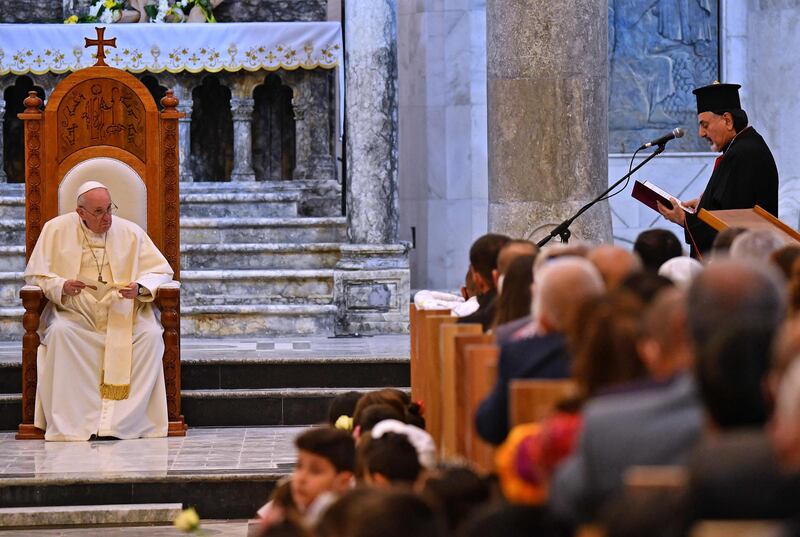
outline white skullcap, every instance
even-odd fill
[[[379,438],[386,433],[395,433],[404,435],[414,447],[417,453],[420,465],[425,468],[430,469],[434,467],[436,463],[436,450],[434,442],[430,434],[423,430],[415,426],[392,419],[388,419],[380,422],[374,426],[370,432],[371,438]]]
[[[90,180],[90,181],[85,182],[77,189],[76,193],[76,197],[78,197],[89,191],[94,189],[101,188],[108,190],[108,188],[103,184],[99,182]]]
[[[685,256],[678,256],[670,259],[660,266],[658,273],[660,275],[669,278],[675,285],[682,286],[688,285],[696,275],[700,273],[703,269],[703,264],[693,258]]]

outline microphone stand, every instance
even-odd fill
[[[666,141],[658,145],[655,151],[628,173],[622,177],[597,197],[582,207],[572,216],[562,222],[551,231],[548,236],[539,241],[536,245],[540,248],[549,242],[554,237],[559,236],[562,243],[567,243],[571,236],[571,232],[568,227],[582,214],[604,198],[624,181],[628,179],[637,171],[654,158],[665,150]]]

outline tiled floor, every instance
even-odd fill
[[[295,457],[294,438],[304,427],[252,427],[248,428],[190,428],[186,437],[181,437],[116,441],[110,440],[77,442],[16,441],[12,433],[0,433],[0,480],[15,478],[41,481],[90,479],[94,480],[127,479],[138,477],[165,477],[194,474],[218,474],[285,473],[291,470]]]
[[[409,357],[410,339],[408,335],[383,335],[371,337],[349,338],[295,336],[291,337],[237,338],[181,338],[181,360],[242,359],[284,358],[363,358],[367,359]],[[21,342],[0,342],[0,362],[8,362],[12,363],[21,361]]]
[[[137,527],[101,527],[58,529],[34,529],[24,530],[16,529],[3,532],[0,527],[0,536],[13,535],[17,537],[63,537],[90,536],[104,537],[108,536],[133,537],[174,537],[185,534],[170,526],[139,526]],[[201,535],[220,537],[245,537],[247,533],[247,521],[203,521],[201,525]]]

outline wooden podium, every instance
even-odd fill
[[[702,208],[698,214],[698,218],[716,230],[721,231],[730,227],[738,227],[750,230],[767,230],[772,231],[782,236],[787,245],[794,244],[800,245],[800,233],[783,222],[761,207],[757,205],[750,209],[743,209],[708,211]]]

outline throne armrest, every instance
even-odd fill
[[[180,290],[180,282],[173,279],[172,281],[162,285],[156,290],[155,304],[161,312],[161,322],[165,329],[173,328],[177,329],[178,325]]]
[[[24,285],[20,291],[20,297],[22,300],[26,313],[36,313],[36,327],[32,329],[34,330],[38,329],[38,318],[41,313],[48,302],[48,299],[44,296],[44,292],[39,286],[31,285]]]
[[[24,331],[22,342],[22,418],[17,439],[38,439],[43,438],[43,432],[34,427],[35,399],[37,379],[37,368],[36,359],[40,340],[38,332],[41,314],[48,301],[40,287],[25,284],[20,291],[20,296],[25,310],[22,320]]]

